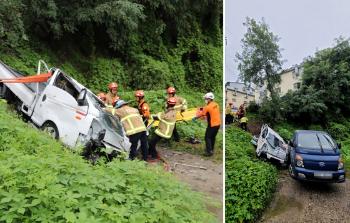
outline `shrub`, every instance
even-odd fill
[[[254,222],[265,207],[267,203],[270,199],[277,183],[277,169],[270,164],[255,159],[254,151],[250,142],[251,138],[251,135],[235,127],[226,128],[226,161],[225,165],[226,171],[226,192],[225,196],[226,206],[226,221],[233,222]]]
[[[330,135],[334,138],[338,140],[343,140],[347,138],[348,138],[349,134],[349,129],[344,125],[339,123],[331,122],[330,122],[328,127],[327,130]]]
[[[208,213],[204,204],[204,199],[197,193],[190,191],[188,187],[177,182],[173,176],[158,168],[146,166],[144,162],[138,161],[122,161],[115,160],[107,164],[92,166],[78,155],[62,148],[61,144],[17,119],[5,109],[5,105],[0,103],[0,222],[33,222],[37,221],[44,222],[214,222],[213,216]]]

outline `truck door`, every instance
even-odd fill
[[[41,95],[34,110],[33,114],[32,119],[37,125],[41,126],[48,122],[53,123],[57,128],[59,134],[59,138],[66,144],[69,146],[74,146],[78,137],[79,133],[79,127],[81,123],[87,115],[88,106],[78,106],[77,100],[79,93],[79,89],[73,84],[71,80],[62,73],[59,73],[56,77],[53,83],[47,86]]]

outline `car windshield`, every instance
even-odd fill
[[[104,108],[105,106],[106,105],[93,94],[90,92],[88,92],[88,95],[96,109],[101,110],[101,108]]]
[[[337,147],[336,146],[332,138],[328,135],[324,133],[319,133],[314,132],[310,133],[302,133],[298,135],[298,147],[301,147],[307,149],[327,150],[333,150]]]

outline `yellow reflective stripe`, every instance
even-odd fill
[[[159,131],[159,129],[156,129],[155,132],[156,134],[164,138],[170,138],[171,136],[170,135],[166,135]]]
[[[112,111],[112,115],[115,115],[115,109],[113,107]]]
[[[174,106],[174,109],[178,109],[178,108],[182,107],[182,104]]]
[[[139,130],[146,131],[146,129],[143,125],[142,127],[136,128],[126,131],[127,134],[130,135],[131,135],[139,131]]]
[[[139,116],[139,114],[132,114],[128,115],[122,118],[121,121],[125,121],[123,120],[128,119],[131,117]]]

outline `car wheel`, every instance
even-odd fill
[[[52,137],[55,139],[58,139],[59,138],[59,134],[58,130],[56,126],[53,122],[47,122],[42,126],[42,130],[47,133]]]
[[[288,170],[291,177],[294,178],[295,178],[295,174],[291,163],[290,162]]]

